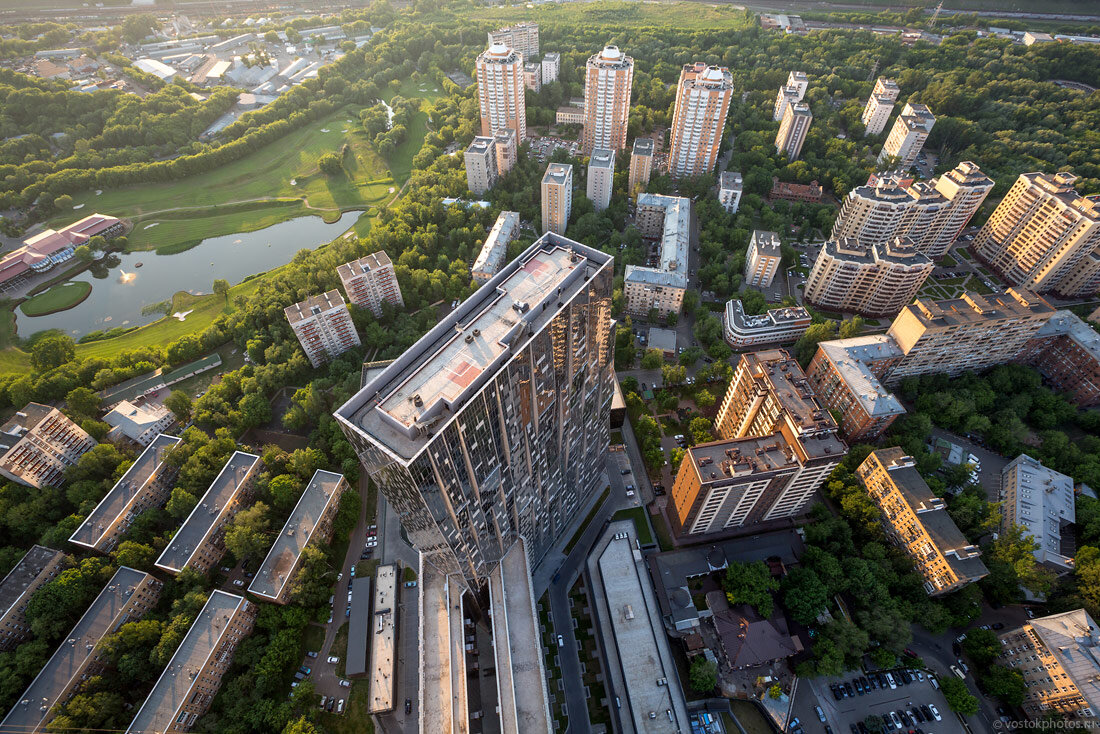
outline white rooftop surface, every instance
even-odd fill
[[[34,732],[67,687],[70,681],[82,668],[102,638],[113,631],[125,620],[120,616],[135,588],[149,574],[127,567],[120,567],[21,696],[0,724],[0,732]]]
[[[549,733],[551,729],[541,652],[541,644],[535,620],[534,601],[530,584],[530,574],[524,542],[520,540],[512,546],[490,577],[490,588],[501,727],[503,734]]]
[[[127,730],[128,734],[146,734],[152,732],[165,732],[176,719],[180,709],[191,696],[195,676],[205,666],[207,661],[220,645],[231,618],[246,601],[243,597],[215,589],[209,598]]]
[[[131,465],[120,479],[70,537],[70,542],[93,549],[102,541],[104,536],[114,525],[117,519],[129,511],[131,507],[147,485],[156,478],[167,454],[180,442],[180,438],[160,433]]]
[[[839,374],[859,401],[864,411],[872,417],[905,414],[905,409],[893,393],[887,390],[871,371],[866,362],[874,360],[901,356],[901,352],[893,338],[886,335],[869,335],[846,339],[822,342],[818,345],[835,366]]]
[[[688,257],[690,230],[691,199],[646,193],[642,193],[637,198],[637,207],[651,206],[664,208],[665,212],[660,249],[660,264],[655,268],[627,265],[625,271],[625,279],[629,281],[645,282],[675,287],[686,288],[688,284]]]
[[[159,568],[177,573],[183,569],[228,508],[231,502],[260,460],[259,456],[237,450],[229,459],[211,485],[176,533],[155,564]]]
[[[502,211],[498,216],[480,251],[471,268],[471,272],[497,272],[506,254],[507,245],[510,239],[502,236],[506,231],[513,236],[518,229],[519,221],[519,213],[512,211]]]
[[[343,475],[317,469],[248,588],[249,592],[268,599],[277,599],[291,578],[303,549],[309,544],[319,520],[332,501],[340,484],[344,479]]]
[[[1047,467],[1028,455],[1022,454],[1002,469],[1002,485],[1007,493],[1015,468],[1016,506],[1004,508],[1014,523],[1023,527],[1041,546],[1035,551],[1036,559],[1072,569],[1073,562],[1061,553],[1062,522],[1071,523],[1075,522],[1075,506],[1074,483],[1072,478]]]
[[[431,734],[460,734],[468,731],[468,722],[464,714],[456,719],[455,710],[466,711],[466,697],[464,667],[461,663],[464,655],[461,610],[461,587],[457,584],[451,587],[447,576],[421,560],[419,577],[420,581],[419,689],[420,693],[419,730]],[[454,669],[453,660],[459,661],[459,670]],[[457,637],[453,634],[457,621]]]
[[[573,253],[568,249],[557,247],[550,250],[540,250],[498,286],[499,295],[466,322],[458,324],[454,336],[381,401],[379,408],[403,426],[412,427],[439,402],[454,404],[463,393],[495,360],[506,352],[509,338],[516,339],[521,314],[512,307],[517,303],[527,303],[533,311],[573,274],[585,266],[584,258],[573,262]],[[414,396],[419,396],[423,405],[415,405]]]
[[[677,734],[688,730],[686,707],[664,631],[660,613],[649,578],[641,569],[641,553],[636,549],[633,524],[623,522],[612,524],[607,531],[608,535],[627,530],[628,539],[609,540],[598,562],[617,654],[627,689],[620,715],[640,734]],[[657,685],[659,679],[667,679],[667,685]],[[653,719],[649,717],[650,712],[657,714]],[[672,711],[672,721],[667,711]]]
[[[396,566],[391,564],[378,567],[374,585],[374,602],[370,625],[371,672],[369,711],[373,713],[389,711],[394,708],[395,636],[395,623],[398,606],[396,597],[397,591],[397,581]]]

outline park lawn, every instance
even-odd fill
[[[204,239],[238,233],[256,231],[293,218],[313,214],[299,199],[280,199],[269,201],[164,213],[134,219],[134,228],[128,238],[128,250],[156,250],[158,254],[167,255],[184,251],[201,243]],[[339,217],[335,211],[332,217],[333,222]]]
[[[605,24],[625,27],[634,26],[665,26],[683,29],[707,31],[746,28],[756,24],[754,15],[750,20],[743,11],[730,6],[711,6],[690,2],[646,4],[619,2],[551,4],[532,7],[515,6],[495,8],[478,13],[475,18],[479,20],[507,21],[530,20],[549,24],[558,23],[575,27],[582,27],[589,24]]]
[[[612,521],[627,520],[632,520],[635,526],[638,539],[642,546],[653,544],[653,537],[646,516],[646,510],[641,507],[634,507],[620,510],[613,515]]]
[[[85,300],[92,290],[91,284],[81,281],[71,281],[53,287],[32,297],[20,304],[20,308],[26,316],[40,316],[65,310],[74,306]]]

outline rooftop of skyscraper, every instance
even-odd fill
[[[335,308],[345,305],[343,298],[338,290],[334,289],[322,294],[313,295],[303,301],[286,308],[285,313],[288,320],[292,325]]]
[[[484,136],[475,136],[467,148],[465,153],[472,153],[480,155],[487,153],[494,140],[492,137]]]
[[[559,312],[557,306],[574,297],[597,272],[610,265],[611,256],[550,232],[531,245],[520,257],[511,262],[337,411],[336,416],[377,445],[405,461],[415,457],[441,425],[460,411],[466,401]]]
[[[545,172],[541,182],[562,185],[569,179],[572,173],[572,166],[569,164],[555,163],[550,163]]]
[[[944,327],[978,323],[1013,317],[1047,316],[1055,314],[1055,309],[1044,299],[1028,289],[1010,286],[1004,294],[984,295],[969,291],[959,298],[936,301],[928,299],[920,299],[904,308],[903,313],[908,311],[927,327],[933,326]]]
[[[636,138],[633,147],[633,154],[643,156],[652,156],[654,149],[654,141],[650,138]]]
[[[927,106],[922,104],[913,104],[907,103],[898,119],[900,121],[912,130],[919,129],[927,131],[930,130],[935,122],[936,118]]]
[[[611,150],[604,148],[594,148],[590,157],[589,168],[599,168],[612,169],[614,165],[614,155]]]
[[[749,369],[755,381],[775,398],[789,418],[788,422],[799,437],[819,435],[832,437],[837,446],[821,447],[822,453],[832,453],[844,450],[843,444],[836,436],[837,426],[830,413],[818,399],[799,364],[784,349],[771,349],[741,355],[741,364]]]
[[[627,68],[633,65],[633,59],[625,54],[616,46],[612,45],[608,45],[598,54],[593,55],[589,60],[590,64],[598,64],[601,68],[619,69]]]

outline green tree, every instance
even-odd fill
[[[268,506],[262,502],[257,502],[251,507],[239,511],[227,528],[224,541],[226,549],[239,559],[250,558],[258,563],[270,544],[267,532],[270,524]]]
[[[793,347],[793,352],[796,359],[804,368],[809,364],[817,350],[819,342],[835,339],[837,335],[837,322],[829,320],[823,323],[812,324],[795,343]]]
[[[705,408],[713,406],[716,401],[716,399],[714,395],[706,389],[699,389],[695,394],[695,403],[700,408]]]
[[[767,566],[762,560],[750,563],[734,562],[729,564],[723,586],[730,604],[749,604],[761,616],[767,618],[771,616],[773,609],[773,601],[771,593],[779,589],[780,585],[772,577]]]
[[[64,194],[57,197],[54,201],[54,206],[58,211],[65,212],[72,209],[73,203],[72,197],[66,194]]]
[[[192,405],[192,401],[189,395],[181,390],[177,389],[171,391],[164,402],[165,407],[169,409],[175,416],[179,422],[185,423],[191,418]]]
[[[230,290],[230,285],[227,280],[218,278],[213,281],[213,292],[217,295],[222,296],[228,307],[228,297]]]
[[[295,720],[291,721],[283,728],[282,734],[320,734],[320,731],[315,727],[313,723],[307,720],[304,715]]]
[[[975,664],[975,668],[985,668],[991,664],[1000,653],[1001,646],[995,632],[991,630],[976,629],[968,631],[966,639],[962,643],[962,648]]]
[[[664,354],[660,349],[646,349],[641,361],[641,367],[644,369],[660,369],[664,364]]]
[[[817,616],[827,609],[829,596],[828,588],[822,582],[815,571],[803,566],[792,569],[782,583],[783,603],[793,619],[799,623],[807,626],[813,624]]]
[[[302,493],[302,482],[292,475],[288,474],[281,474],[272,478],[269,483],[268,492],[275,507],[281,511],[289,511],[298,501]]]
[[[706,443],[715,440],[712,422],[708,419],[700,416],[692,419],[689,425],[689,431],[695,444]]]
[[[318,165],[321,171],[327,175],[334,176],[342,172],[342,162],[340,158],[336,153],[329,152],[322,155],[318,160]]]
[[[74,256],[80,261],[86,263],[93,261],[94,255],[92,249],[86,245],[80,245],[74,249]]]
[[[31,350],[31,363],[36,372],[42,373],[72,361],[75,357],[75,344],[69,335],[54,334],[37,340]]]
[[[689,681],[691,686],[694,691],[700,694],[707,694],[714,690],[717,684],[717,667],[715,663],[700,655],[695,658],[692,663],[689,672]]]
[[[1001,665],[991,665],[980,676],[979,680],[982,687],[986,692],[1008,705],[1017,707],[1023,704],[1026,691],[1026,685],[1020,672]]]
[[[188,491],[180,487],[174,487],[165,508],[169,515],[175,518],[180,519],[185,518],[194,508],[198,501],[196,497]]]
[[[769,697],[774,700],[778,700],[782,696],[783,692],[782,687],[777,683],[776,683],[769,687],[767,693]]]
[[[86,418],[94,418],[98,416],[100,411],[101,400],[98,394],[85,387],[78,387],[70,391],[66,396],[65,400],[70,410],[79,417]]]
[[[965,716],[972,716],[978,712],[978,699],[970,693],[964,682],[956,677],[945,677],[940,679],[942,692],[950,709]]]
[[[157,555],[156,550],[150,546],[127,540],[119,544],[111,554],[116,563],[121,566],[126,566],[140,570],[153,570],[153,565]]]
[[[1039,544],[1033,537],[1027,534],[1024,528],[1014,523],[1002,531],[990,547],[990,556],[993,560],[1006,564],[1012,568],[1022,586],[1037,594],[1045,594],[1052,588],[1054,577],[1053,573],[1038,563],[1033,552],[1039,548]]]

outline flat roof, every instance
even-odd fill
[[[763,230],[754,230],[751,235],[750,241],[752,246],[761,254],[766,256],[777,257],[781,257],[781,244],[779,236],[776,232]]]
[[[751,332],[755,330],[766,331],[783,328],[792,329],[804,326],[808,327],[812,321],[812,315],[803,307],[798,306],[782,307],[768,310],[765,314],[751,315],[745,313],[742,302],[738,299],[732,299],[726,302],[725,315],[728,323],[735,327],[739,333]]]
[[[284,311],[286,316],[291,325],[325,312],[346,307],[343,297],[337,289],[333,289],[322,294],[314,295],[301,302],[288,307]]]
[[[1032,631],[1043,643],[1051,654],[1056,658],[1089,706],[1095,709],[1100,706],[1100,636],[1096,623],[1085,609],[1071,611],[1025,621]]]
[[[543,176],[542,183],[547,184],[564,185],[567,181],[571,180],[572,174],[572,165],[552,162],[548,166]]]
[[[362,274],[387,267],[392,267],[392,262],[388,255],[385,251],[379,251],[336,267],[337,273],[343,282]]]
[[[246,602],[243,597],[218,590],[214,590],[127,730],[136,734],[166,731],[176,719],[180,709],[190,697],[190,692],[196,684],[195,678],[219,646],[232,618]]]
[[[31,732],[36,730],[93,653],[96,645],[105,637],[128,619],[122,613],[136,587],[150,576],[146,573],[127,567],[120,567],[21,696],[0,724],[0,731],[17,732]]]
[[[922,325],[943,327],[967,325],[1009,318],[1031,318],[1054,315],[1055,309],[1040,296],[1029,290],[1021,287],[1009,287],[1004,294],[983,295],[975,292],[967,292],[960,298],[940,300],[934,300],[921,298],[903,308],[901,312],[910,312]],[[893,333],[893,324],[889,332]]]
[[[712,482],[721,482],[756,474],[797,470],[800,466],[791,444],[780,434],[771,434],[767,436],[729,439],[705,443],[689,448],[684,460],[690,461],[703,486]]]
[[[511,262],[398,358],[336,412],[336,417],[402,462],[411,460],[428,444],[427,430],[437,431],[436,422],[451,419],[471,397],[560,312],[555,303],[573,298],[593,276],[613,262],[611,256],[550,232],[531,245],[521,256]]]
[[[392,710],[394,706],[396,656],[395,651],[395,642],[398,607],[397,592],[397,569],[394,563],[378,567],[374,585],[373,612],[370,619],[371,673],[369,711],[375,713]]]
[[[345,657],[345,672],[348,677],[364,676],[368,671],[368,644],[370,621],[371,597],[371,577],[359,576],[351,580],[349,589],[352,593],[350,614],[348,618],[348,639]]]
[[[499,270],[505,256],[508,244],[518,230],[520,220],[518,211],[501,211],[495,222],[471,268],[471,273],[486,272],[494,273]],[[509,236],[505,237],[506,230]]]
[[[868,366],[868,362],[883,359],[901,357],[902,353],[893,339],[885,335],[873,335],[819,343],[819,347],[848,387],[850,392],[860,403],[862,410],[872,417],[881,417],[904,414],[906,410],[894,394],[886,389]]]
[[[259,456],[240,451],[235,451],[188,517],[173,537],[155,564],[159,568],[177,573],[185,567],[197,549],[203,543],[259,462]]]
[[[420,597],[419,660],[419,731],[431,734],[456,734],[467,731],[468,727],[455,721],[455,710],[466,711],[466,699],[464,681],[464,650],[462,632],[460,584],[451,585],[449,577],[423,561],[421,556],[419,579]],[[458,638],[453,640],[452,631],[455,626],[451,617],[457,618]]]
[[[632,155],[648,156],[652,156],[654,149],[654,141],[650,138],[635,138],[632,150]]]
[[[471,154],[469,153],[484,155],[488,153],[490,147],[494,141],[494,137],[482,136],[475,136],[464,153]]]
[[[627,265],[623,276],[627,282],[638,282],[671,287],[687,288],[688,282],[688,256],[690,233],[691,199],[647,193],[638,194],[636,208],[649,207],[665,209],[659,255],[660,259],[659,266],[655,268]]]
[[[143,451],[114,486],[70,537],[70,542],[89,548],[96,548],[105,536],[123,515],[127,513],[148,485],[157,478],[168,454],[181,442],[180,438],[161,433]]]
[[[677,734],[688,730],[685,705],[676,670],[670,655],[660,614],[649,579],[641,573],[642,556],[635,545],[632,523],[625,539],[613,539],[608,542],[598,561],[614,641],[626,689],[621,714],[639,734]],[[614,523],[606,533],[623,528],[626,523]],[[650,711],[658,714],[653,718],[649,718]]]
[[[337,495],[337,489],[345,479],[343,475],[323,470],[317,470],[288,518],[248,588],[249,592],[271,600],[277,599],[291,579],[303,549],[309,544],[319,520]]]
[[[753,380],[764,387],[782,407],[799,437],[823,432],[835,433],[837,426],[830,413],[817,397],[799,364],[784,349],[770,349],[741,355],[741,363],[749,370]]]
[[[613,169],[614,165],[614,154],[610,149],[597,147],[593,149],[589,162],[589,168],[596,168]]]
[[[721,190],[741,190],[743,186],[743,180],[741,172],[731,171],[724,171],[720,174],[719,181],[719,186]]]
[[[1073,478],[1047,467],[1027,454],[1021,454],[1001,469],[1002,485],[1006,492],[1011,492],[1014,503],[1006,508],[1008,520],[1024,528],[1039,545],[1034,554],[1039,561],[1053,563],[1062,567],[1072,567],[1071,551],[1067,555],[1066,540],[1072,541],[1073,534],[1070,527],[1075,521],[1075,499]]]
[[[34,545],[4,578],[0,585],[0,616],[4,615],[16,605],[47,566],[57,557],[63,555],[61,551],[56,550],[40,545]]]

